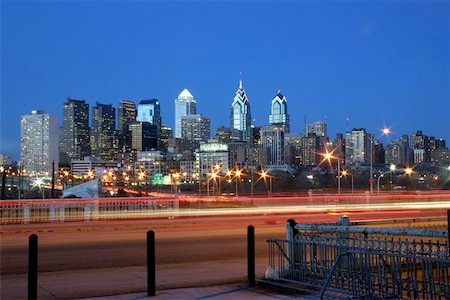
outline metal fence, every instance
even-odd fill
[[[325,297],[334,298],[396,299],[400,298],[417,299],[450,299],[450,263],[449,244],[444,240],[448,235],[447,231],[412,230],[384,228],[352,228],[348,226],[324,225],[309,225],[288,223],[287,240],[269,239],[269,267],[265,275],[270,283]],[[421,239],[413,237],[420,235]]]
[[[106,198],[104,199],[80,199],[34,200],[6,201],[0,201],[0,210],[1,224],[20,224],[50,222],[82,221],[105,220],[109,220],[147,218],[162,216],[171,216],[174,212],[178,210],[178,199],[174,198],[120,198],[110,199]]]

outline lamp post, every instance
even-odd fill
[[[269,179],[268,196],[271,195],[272,191],[272,176],[269,175],[268,172],[263,170],[260,175],[261,175],[260,178],[263,178],[266,183],[267,176]]]
[[[340,158],[338,157],[333,156],[332,154],[334,150],[330,152],[329,153],[327,149],[326,151],[327,152],[321,155],[324,157],[321,163],[325,161],[327,159],[332,169],[331,159],[336,159],[338,163],[337,174],[338,182],[337,180],[338,190],[338,194],[342,193],[341,192],[341,181],[340,162]]]
[[[240,180],[240,178],[241,174],[242,174],[240,170],[237,169],[235,172],[236,187],[235,188],[235,195],[237,198],[238,194],[238,180]]]
[[[348,173],[348,171],[347,170],[343,170],[342,173],[343,176],[351,176],[351,185],[352,189],[351,187],[352,195],[354,192],[354,179],[352,174]]]
[[[372,135],[370,135],[370,178],[369,182],[370,186],[370,192],[372,195],[373,191],[373,182],[374,184],[373,176],[373,150],[374,136]],[[384,127],[381,131],[382,135],[384,135],[388,136],[391,132],[390,128],[386,127]]]
[[[389,173],[391,173],[395,172],[396,168],[397,167],[393,164],[391,164],[389,168],[390,168],[390,170],[384,173],[383,173],[378,177],[377,182],[377,192],[379,195],[380,191],[380,181],[383,176]]]

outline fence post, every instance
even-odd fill
[[[31,234],[29,237],[29,246],[28,269],[28,299],[37,299],[37,288],[38,266],[38,236],[35,234]]]
[[[155,237],[154,232],[151,230],[147,232],[147,292],[149,297],[151,296],[155,296],[156,292],[155,275]]]
[[[248,283],[250,287],[254,287],[256,285],[255,276],[255,233],[254,226],[250,225],[249,225],[247,229],[247,247],[248,269]]]

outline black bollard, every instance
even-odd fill
[[[255,233],[254,226],[250,225],[249,225],[247,229],[248,229],[248,242],[247,246],[248,264],[248,283],[250,287],[254,287],[256,285],[255,276]]]
[[[28,299],[37,299],[37,289],[38,267],[38,237],[35,233],[29,236],[29,247],[28,270]]]
[[[154,232],[151,230],[147,232],[147,282],[148,296],[155,296],[156,294],[156,286],[155,281],[156,283],[155,270],[155,237]]]

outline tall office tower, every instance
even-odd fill
[[[416,164],[421,164],[430,162],[430,154],[428,150],[429,144],[429,137],[423,134],[422,131],[417,131],[416,133],[412,135],[411,141],[412,141],[411,145],[413,153],[413,163]]]
[[[145,122],[135,121],[129,125],[129,129],[131,136],[131,142],[132,140],[131,149],[138,151],[145,151],[156,150],[157,146],[157,129],[156,125],[150,124],[149,122]]]
[[[261,135],[261,146],[263,150],[263,165],[279,165],[284,164],[284,128],[277,125],[263,126],[260,131]]]
[[[327,130],[327,123],[326,123],[322,121],[317,121],[311,124],[307,124],[305,130],[305,136],[308,136],[313,133],[319,138],[319,149],[320,153],[325,151],[325,147],[328,141]]]
[[[46,114],[42,111],[38,110],[33,110],[31,115],[26,115],[21,117],[21,132],[20,157],[21,165],[28,174],[39,175],[52,175],[52,164],[54,161],[56,170],[58,170],[59,157],[58,152],[58,143],[59,135],[57,121],[57,117]]]
[[[134,101],[124,100],[119,101],[118,114],[118,122],[119,142],[119,146],[120,150],[125,149],[125,151],[129,151],[131,148],[131,137],[129,131],[129,125],[136,120],[137,111],[136,106]]]
[[[182,117],[190,115],[196,115],[196,100],[189,91],[185,88],[179,95],[177,99],[175,99],[175,138],[181,138],[182,136],[181,121]]]
[[[396,139],[387,145],[385,153],[385,160],[386,164],[393,164],[399,167],[404,167],[408,165],[409,165],[409,158],[408,154],[409,150],[408,143],[403,139]]]
[[[241,131],[242,133],[243,140],[251,144],[253,138],[252,134],[251,119],[250,104],[246,93],[244,89],[243,90],[242,80],[240,80],[239,87],[234,98],[231,106],[230,123],[230,127]]]
[[[302,153],[302,145],[303,135],[299,134],[285,134],[285,160],[286,164],[299,166],[302,159],[301,160]]]
[[[89,105],[83,100],[77,100],[68,98],[63,107],[63,126],[61,127],[60,142],[60,163],[65,164],[70,164],[72,160],[82,160],[85,156],[89,156],[91,154],[90,141],[89,114]]]
[[[137,121],[144,122],[148,122],[151,124],[156,126],[157,130],[157,149],[159,150],[161,146],[161,142],[160,140],[161,136],[162,118],[161,119],[160,103],[158,99],[152,99],[148,100],[141,100],[138,106],[138,110]]]
[[[210,137],[210,118],[207,116],[197,114],[195,115],[189,115],[181,117],[181,138],[199,142],[201,141],[206,142]]]
[[[162,150],[167,152],[169,140],[170,139],[173,137],[173,132],[172,128],[168,125],[163,124],[161,128],[161,142]]]
[[[304,166],[317,166],[320,161],[319,151],[320,147],[320,140],[318,136],[317,137],[315,133],[311,133],[307,136],[303,137],[302,142],[302,153],[301,160],[302,158],[301,164]]]
[[[365,129],[361,128],[354,128],[353,130],[346,133],[345,153],[346,163],[347,166],[354,165],[370,165],[370,148],[371,134],[367,133]]]
[[[115,108],[110,104],[102,104],[97,102],[95,106],[92,109],[91,136],[91,150],[93,155],[107,161],[114,161],[116,156],[117,148],[116,142],[115,119]]]
[[[136,105],[134,101],[125,100],[121,100],[119,103],[118,112],[118,129],[120,133],[123,133],[128,131],[128,125],[135,121],[136,121],[137,112]]]
[[[289,118],[287,107],[287,103],[286,96],[282,95],[280,91],[278,91],[277,95],[272,99],[271,108],[271,113],[269,116],[269,124],[272,125],[277,125],[283,127],[285,133],[289,133],[290,129]]]

